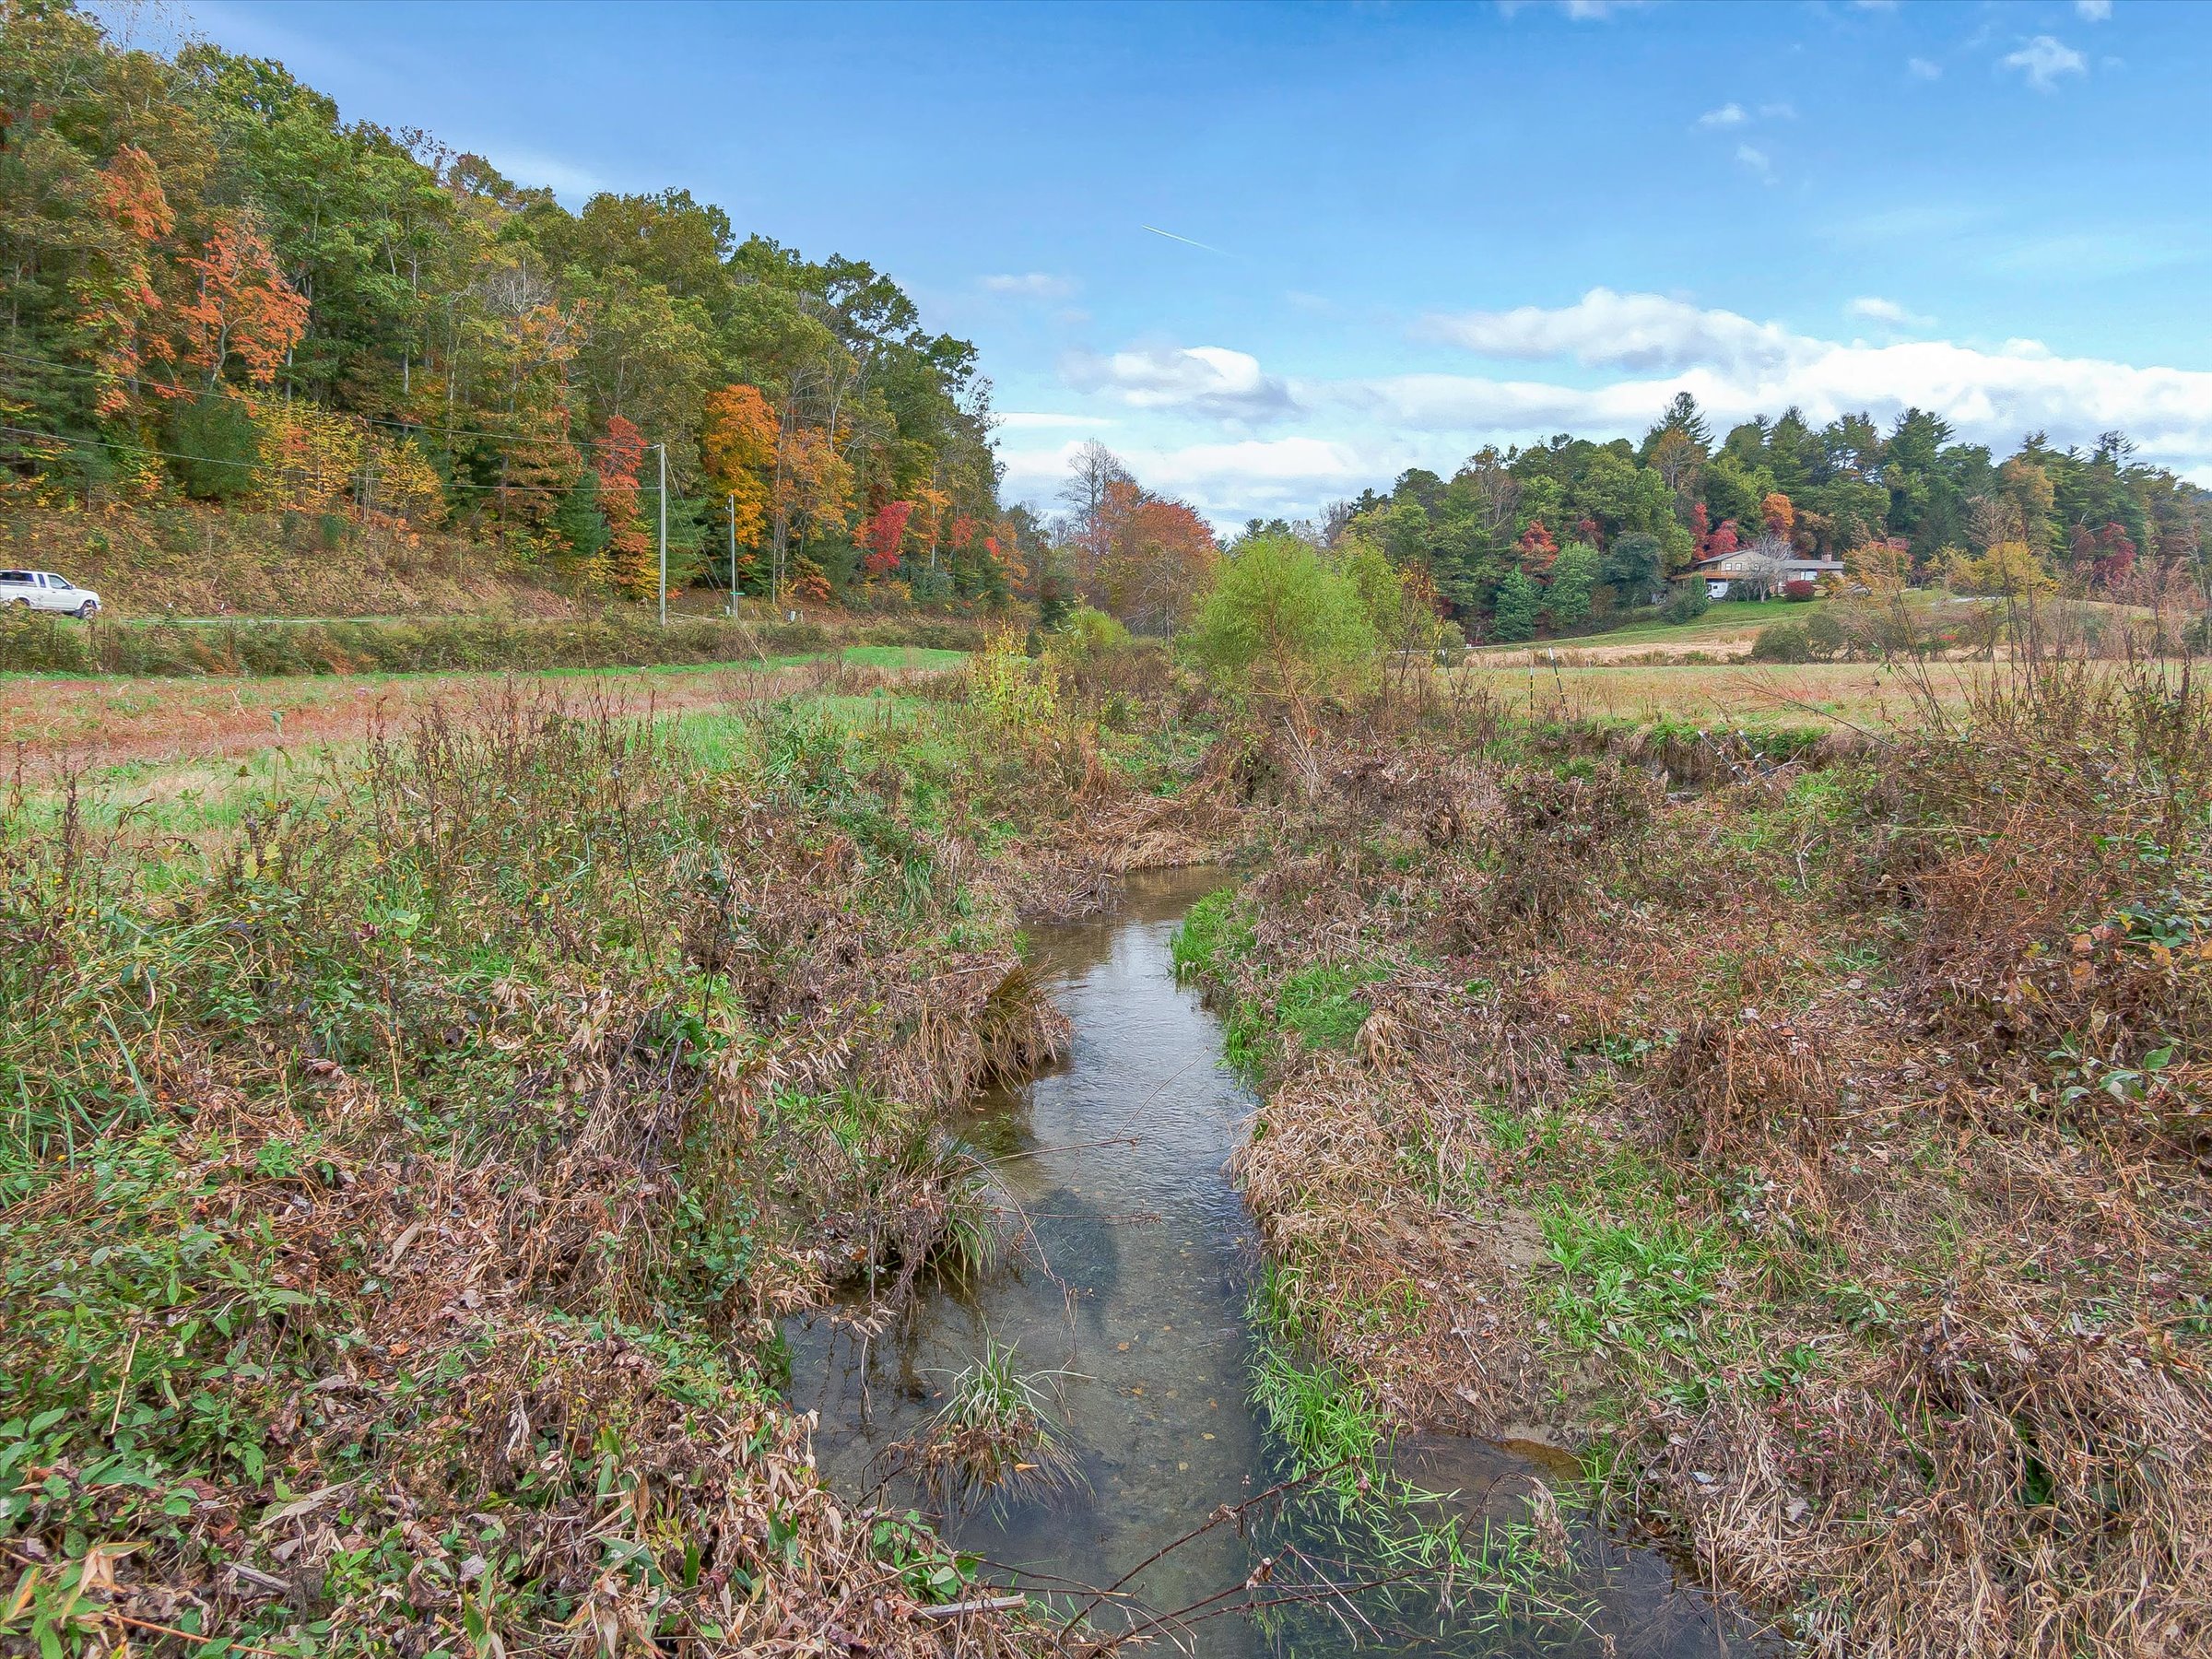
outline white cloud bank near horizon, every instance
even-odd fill
[[[1069,360],[1069,384],[1110,398],[1139,418],[1115,449],[1149,487],[1184,498],[1222,525],[1251,516],[1310,516],[1329,500],[1387,484],[1408,465],[1447,471],[1487,442],[1527,442],[1561,430],[1599,439],[1640,436],[1679,389],[1692,393],[1718,430],[1795,406],[1816,425],[1863,409],[1886,425],[1909,406],[1930,410],[1951,423],[1960,438],[2006,452],[2030,430],[2047,430],[2055,441],[2088,443],[2103,430],[2124,429],[2147,459],[2212,484],[2212,372],[2056,354],[2038,340],[2014,339],[1991,347],[1942,339],[1836,340],[1668,296],[1596,288],[1571,305],[1434,314],[1415,326],[1414,338],[1497,363],[1549,364],[1556,378],[1441,370],[1317,381],[1269,373],[1253,355],[1223,347],[1155,347]],[[1009,495],[1049,503],[1081,439],[1002,449]],[[1853,311],[1884,331],[1925,324],[1893,300],[1861,300]],[[1220,434],[1171,442],[1143,418],[1218,428]],[[1009,431],[1038,431],[1044,420],[1017,413],[1005,418]],[[1263,421],[1299,429],[1250,436]],[[1615,374],[1586,383],[1593,370]]]

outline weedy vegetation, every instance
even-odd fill
[[[1024,1496],[1072,1482],[1079,1477],[1077,1460],[1065,1431],[1052,1416],[1049,1390],[1058,1372],[1022,1373],[1016,1369],[1014,1346],[1000,1346],[986,1334],[983,1351],[948,1382],[946,1403],[924,1433],[891,1449],[891,1465],[917,1477],[933,1495],[958,1510],[994,1498]]]
[[[1054,1053],[1065,1024],[1019,962],[1010,892],[974,848],[1029,838],[1078,874],[1100,818],[1172,837],[1206,789],[1174,786],[1172,744],[1099,735],[1079,686],[1067,717],[1012,742],[958,676],[918,687],[898,721],[841,719],[834,698],[673,723],[592,693],[507,688],[470,710],[438,702],[322,761],[249,780],[229,814],[180,837],[145,808],[90,801],[76,778],[17,775],[0,814],[0,1545],[9,1559],[0,1639],[56,1654],[147,1643],[292,1654],[691,1645],[751,1653],[838,1628],[876,1652],[991,1653],[1018,1639],[1006,1618],[932,1620],[923,1609],[964,1596],[972,1571],[915,1526],[847,1512],[815,1477],[801,1426],[773,1390],[776,1317],[851,1284],[892,1305],[923,1272],[982,1272],[1015,1227],[983,1162],[937,1127],[941,1109]],[[960,1389],[977,1431],[1023,1389],[994,1359]],[[1023,1460],[1056,1468],[1057,1441],[1023,1428]]]
[[[1256,731],[1247,874],[1192,917],[1178,960],[1220,1000],[1265,1097],[1236,1169],[1265,1233],[1276,1320],[1296,1333],[1302,1371],[1354,1390],[1381,1422],[1548,1436],[1580,1447],[1606,1510],[1684,1539],[1705,1582],[1735,1593],[1818,1653],[2110,1655],[2199,1653],[2212,1637],[2207,1270],[2206,825],[2212,822],[2212,712],[2191,664],[2124,664],[2025,650],[1969,682],[1901,675],[1912,717],[1883,730],[1763,752],[1731,739],[1511,712],[1450,675],[1411,696],[1350,696],[1298,744]],[[1263,1372],[1288,1421],[1323,1424],[1279,1372]]]

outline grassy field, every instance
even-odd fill
[[[1493,693],[1519,713],[1547,719],[1592,719],[1643,724],[1668,723],[1748,729],[1780,726],[1883,730],[1912,718],[1919,687],[1947,708],[1958,709],[1984,668],[1980,665],[1942,663],[1904,666],[1834,664],[1772,665],[1741,663],[1565,666],[1538,662],[1512,667],[1476,658],[1463,673],[1467,682]]]
[[[1575,1447],[1589,1478],[1724,1587],[1827,1651],[1977,1657],[2202,1652],[2212,1633],[2206,1135],[2212,1022],[2212,709],[2177,676],[2138,667],[1472,665],[1288,722],[1245,718],[1147,648],[1041,665],[994,646],[955,680],[956,653],[869,647],[742,667],[200,680],[5,679],[0,714],[22,782],[0,797],[0,1535],[37,1547],[25,1608],[91,1659],[75,1585],[96,1577],[131,1617],[285,1659],[391,1652],[395,1619],[448,1652],[552,1653],[590,1616],[704,1653],[755,1641],[733,1607],[814,1630],[864,1582],[875,1652],[943,1653],[923,1611],[975,1587],[923,1527],[860,1522],[813,1481],[766,1342],[777,1314],[858,1283],[893,1300],[929,1261],[980,1262],[997,1245],[988,1174],[937,1132],[939,1111],[1051,1051],[1062,1028],[1018,964],[1023,915],[1088,913],[1128,867],[1228,857],[1228,886],[1193,912],[1176,958],[1219,999],[1229,1052],[1263,1100],[1236,1170],[1269,1246],[1263,1403],[1293,1446],[1324,1412],[1365,1442],[1406,1421]],[[1799,764],[1654,772],[1624,724],[1690,751],[1681,728],[1865,729]],[[1912,719],[1973,700],[1971,737]]]
[[[1250,864],[1189,917],[1176,957],[1225,1012],[1230,1055],[1264,1099],[1233,1166],[1268,1249],[1269,1312],[1329,1385],[1265,1396],[1292,1445],[1333,1422],[1406,1421],[1571,1445],[1609,1501],[1680,1541],[1702,1582],[1736,1592],[1811,1653],[1916,1659],[2114,1659],[2212,1652],[2212,1335],[2206,1138],[2212,1021],[2212,707],[2191,682],[2154,665],[2000,664],[1975,700],[1971,730],[1907,724],[1804,766],[1721,767],[1685,788],[1547,718],[1533,725],[1482,698],[1364,714],[1268,758],[1286,787],[1253,803]],[[1583,670],[1584,699],[1677,713],[1701,698],[1740,714],[1758,693],[1714,670]],[[1865,671],[1791,671],[1778,683],[1857,711],[1900,716]],[[1556,682],[1536,676],[1525,700],[1539,714]]]
[[[755,670],[228,683],[11,682],[0,695],[19,729],[63,733],[87,773],[24,777],[0,793],[0,1537],[13,1557],[0,1647],[94,1659],[116,1620],[165,1638],[146,1652],[241,1651],[296,1659],[413,1651],[488,1654],[587,1651],[755,1652],[828,1627],[853,1651],[951,1657],[1039,1650],[999,1621],[929,1619],[921,1609],[967,1598],[975,1572],[912,1517],[846,1510],[818,1479],[775,1374],[777,1316],[853,1284],[892,1312],[916,1275],[942,1262],[971,1272],[1011,1241],[989,1169],[939,1128],[946,1109],[1054,1053],[1066,1026],[1020,964],[1015,899],[1089,900],[1099,857],[1218,798],[1189,782],[1171,696],[1124,681],[1079,700],[1014,653],[974,692],[933,675],[953,653],[871,650]]]
[[[558,685],[666,712],[784,696],[839,668],[897,677],[957,667],[965,653],[913,647],[861,645],[839,653],[771,656],[748,665],[708,664],[615,670],[559,669],[524,673],[431,673],[242,678],[0,676],[0,747],[43,769],[57,764],[94,768],[245,759],[270,750],[358,741],[380,722],[391,723],[434,700],[476,700],[505,684]]]
[[[1654,658],[1698,656],[1719,659],[1745,657],[1760,629],[1782,620],[1802,623],[1836,608],[1836,601],[1824,598],[1805,601],[1718,601],[1700,616],[1677,624],[1653,617],[1603,632],[1517,645],[1482,647],[1470,653],[1473,659],[1490,665],[1558,661],[1578,665],[1630,665]],[[1937,593],[1912,591],[1902,596],[1910,612],[1922,621],[1986,603]]]

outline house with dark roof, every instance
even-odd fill
[[[1841,578],[1845,570],[1841,559],[1804,553],[1782,544],[1764,540],[1743,547],[1701,559],[1672,578],[1677,582],[1704,581],[1711,598],[1724,598],[1740,583],[1768,593],[1778,592],[1785,583],[1796,581],[1818,582],[1825,577]]]

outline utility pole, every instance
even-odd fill
[[[666,464],[665,444],[655,444],[659,459],[659,622],[664,630],[666,625],[667,547],[666,537]]]
[[[731,492],[728,498],[729,524],[730,590],[730,611],[734,618],[737,613],[737,597],[738,594],[737,565],[735,517],[735,494]]]

